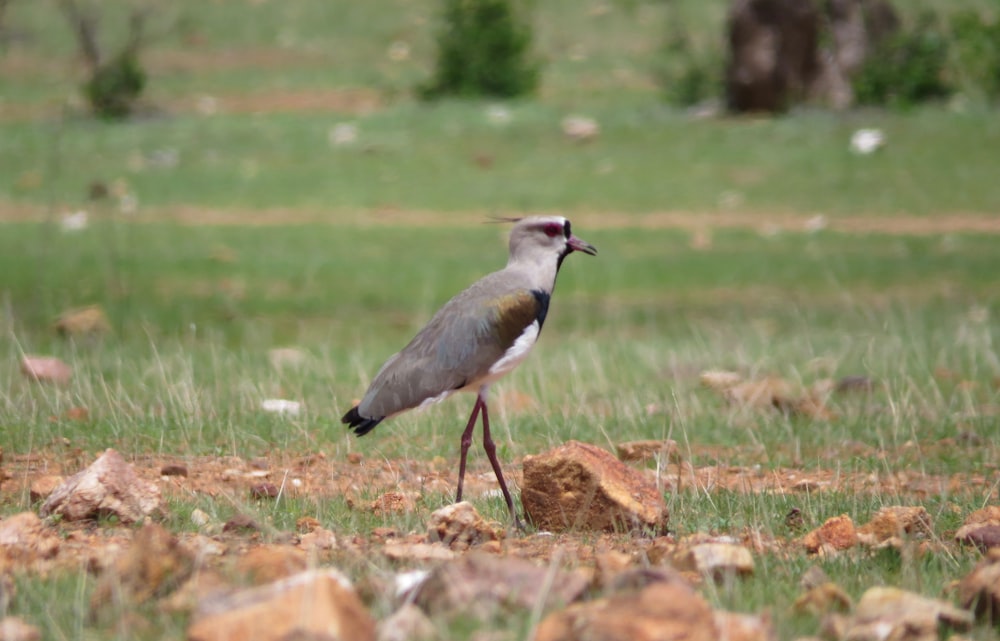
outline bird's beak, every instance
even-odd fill
[[[567,242],[569,248],[574,251],[579,251],[593,256],[597,254],[597,249],[592,245],[573,235],[571,235]]]

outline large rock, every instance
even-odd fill
[[[637,528],[663,529],[668,517],[662,496],[655,483],[641,472],[625,465],[608,452],[596,446],[575,441],[570,441],[541,455],[525,457],[523,465],[522,501],[527,518],[539,528],[554,531],[577,529],[612,531]]]
[[[661,641],[667,640],[700,641],[717,641],[720,637],[712,610],[706,600],[685,584],[674,582],[656,582],[636,593],[625,593],[606,598],[573,605],[566,609],[551,614],[540,623],[533,641]]]
[[[955,607],[946,602],[892,587],[871,587],[862,595],[848,624],[844,638],[854,641],[883,641],[887,639],[927,640],[932,641],[939,638],[940,629],[946,626],[958,630],[970,628],[974,618],[970,612]]]
[[[159,511],[161,500],[159,486],[139,478],[132,467],[114,449],[107,449],[92,465],[70,477],[51,493],[40,509],[41,516],[58,515],[69,521],[91,519],[104,515],[113,514],[126,523],[139,521],[145,517]]]
[[[435,568],[416,590],[413,602],[431,614],[449,614],[457,612],[487,619],[500,608],[534,608],[541,602],[543,606],[564,605],[579,597],[589,585],[589,577],[582,573],[564,571],[545,566],[537,566],[529,561],[517,558],[504,558],[481,552],[472,552]]]
[[[976,546],[985,551],[993,547],[1000,547],[1000,506],[987,506],[987,507],[973,512],[967,517],[962,526],[955,534],[955,539],[959,542]]]
[[[308,639],[312,641],[375,641],[375,623],[353,588],[339,572],[328,570],[316,570],[302,573],[274,583],[207,600],[200,605],[188,630],[188,641],[287,641],[291,639]]]
[[[821,18],[816,3],[797,0],[735,0],[730,8],[728,19],[729,60],[726,72],[726,96],[729,109],[736,112],[782,112],[804,95],[820,70],[819,45]]]
[[[971,609],[981,621],[995,625],[1000,625],[1000,548],[992,548],[987,554],[983,560],[967,575],[958,584],[959,601],[963,607]]]

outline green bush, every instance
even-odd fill
[[[858,104],[904,106],[909,106],[929,100],[947,97],[952,91],[944,76],[949,54],[949,44],[932,14],[923,14],[912,31],[904,29],[887,39],[867,60],[852,82]]]
[[[655,75],[667,101],[671,104],[686,107],[721,97],[723,89],[723,62],[718,57],[698,51],[686,36],[678,33],[669,34],[661,48],[655,69]]]
[[[951,16],[950,26],[953,54],[954,75],[958,84],[967,90],[993,100],[1000,97],[1000,20],[986,21],[978,13],[971,11],[962,11]]]
[[[530,58],[531,30],[527,22],[523,20],[513,0],[444,0],[443,27],[437,36],[437,58],[435,74],[430,83],[420,88],[421,95],[427,99],[446,95],[471,96],[515,97],[532,93],[538,85],[539,71],[537,63]]]
[[[133,52],[125,52],[98,67],[84,87],[85,93],[95,115],[107,119],[121,119],[131,114],[137,100],[145,85],[146,75]]]

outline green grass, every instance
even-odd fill
[[[443,103],[432,107],[404,105],[364,117],[311,114],[213,117],[179,116],[121,125],[74,121],[62,123],[0,123],[0,154],[16,160],[0,169],[0,199],[43,206],[53,203],[58,211],[87,207],[88,186],[94,182],[120,183],[139,200],[138,216],[156,216],[156,208],[184,206],[227,209],[234,220],[242,209],[306,210],[313,218],[343,220],[353,213],[386,209],[501,212],[541,210],[629,212],[638,219],[650,211],[728,212],[751,220],[762,213],[848,215],[990,213],[1000,201],[1000,187],[993,178],[999,166],[991,150],[1000,145],[1000,125],[991,111],[954,114],[929,109],[904,115],[811,113],[783,121],[693,121],[653,102],[641,107],[612,107],[588,111],[601,122],[602,136],[590,144],[573,143],[562,135],[559,122],[567,113],[547,105],[511,104],[512,123],[501,127],[489,123],[486,104]],[[847,150],[851,133],[860,126],[882,127],[889,141],[887,149],[870,157],[856,157]],[[327,134],[340,121],[357,125],[359,141],[347,147],[332,147]],[[176,165],[158,166],[154,159],[165,152],[176,154]]]
[[[538,403],[532,412],[494,405],[494,431],[508,475],[519,458],[573,438],[612,448],[618,441],[667,437],[679,440],[684,458],[697,467],[743,467],[762,475],[788,467],[805,471],[837,470],[843,480],[907,471],[948,477],[962,472],[986,481],[923,496],[890,487],[787,495],[691,487],[664,491],[676,534],[757,532],[787,540],[798,535],[785,524],[785,514],[798,507],[808,528],[842,512],[862,523],[883,504],[922,504],[933,514],[936,534],[945,542],[966,514],[990,501],[997,467],[998,313],[993,275],[1000,267],[993,237],[962,234],[940,237],[716,231],[709,248],[693,249],[688,234],[674,230],[577,227],[575,232],[600,248],[599,257],[573,256],[564,266],[542,340],[532,358],[495,390],[525,392]],[[401,461],[395,476],[376,476],[351,499],[363,505],[414,474],[405,467],[441,458],[435,467],[452,479],[458,436],[472,399],[461,398],[389,421],[363,440],[350,437],[338,420],[385,357],[403,345],[443,301],[478,275],[503,264],[505,228],[464,219],[460,225],[404,227],[383,225],[200,226],[106,221],[72,234],[45,223],[5,224],[0,239],[0,273],[5,274],[0,364],[0,438],[6,455],[42,453],[75,469],[109,445],[128,455],[291,457],[319,452],[335,462],[356,451],[370,461]],[[166,524],[173,532],[194,532],[189,514],[198,507],[219,524],[240,511],[264,524],[263,540],[278,540],[303,516],[315,517],[342,537],[365,537],[377,526],[420,532],[427,513],[451,500],[447,492],[424,493],[412,513],[385,516],[354,508],[345,497],[287,497],[272,503],[225,495],[170,499]],[[880,384],[876,393],[834,398],[838,420],[825,422],[730,407],[698,382],[699,371],[722,367],[809,385],[822,378],[865,374]],[[976,554],[953,550],[922,559],[861,553],[819,563],[856,599],[873,584],[900,585],[932,596],[975,564]],[[771,608],[782,639],[816,632],[816,620],[777,607],[798,595],[797,581],[813,559],[764,553],[753,578],[702,589],[713,605],[746,612]],[[56,638],[114,638],[131,619],[103,625],[80,618],[94,579],[70,572],[52,580],[26,575],[11,611],[25,614]],[[105,306],[115,330],[103,340],[68,341],[53,335],[51,322],[61,309],[93,303]],[[22,353],[54,353],[72,364],[77,372],[67,388],[31,384],[16,371]],[[275,371],[267,361],[268,348],[295,344],[310,356],[301,370]],[[260,413],[259,400],[275,396],[304,401],[304,416],[288,419]],[[178,636],[184,620],[149,612],[150,627],[129,635]],[[359,581],[394,570],[387,560],[361,566],[348,555],[337,561]],[[474,500],[488,518],[506,519],[503,502],[495,497]],[[519,639],[527,622],[514,613],[493,622]],[[481,623],[436,622],[463,638],[472,638]],[[0,507],[7,514],[31,508],[26,496],[6,495]],[[41,620],[36,613],[52,594],[71,594]],[[369,603],[377,617],[389,614],[393,603],[378,594]],[[84,423],[61,417],[78,405],[92,412]],[[483,455],[473,448],[472,470],[488,470]]]

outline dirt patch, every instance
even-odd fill
[[[187,225],[240,225],[259,226],[295,224],[370,225],[400,225],[412,227],[471,226],[496,218],[496,212],[471,210],[445,212],[403,208],[318,210],[304,208],[230,209],[179,205],[146,208],[141,220],[151,222],[170,222]],[[750,212],[730,213],[684,211],[666,211],[645,213],[607,212],[564,212],[582,229],[619,229],[632,228],[658,230],[673,229],[696,232],[731,229],[755,230],[763,234],[789,233],[809,233],[815,230],[815,217],[806,214]],[[824,221],[824,229],[842,233],[859,234],[914,235],[919,236],[963,233],[1000,234],[1000,215],[968,212],[955,212],[923,216],[900,214],[832,217]],[[0,202],[0,222],[39,222],[51,217],[50,210],[42,206],[24,203]],[[285,98],[290,106],[301,100],[300,108],[318,107],[327,99],[333,104],[340,100],[345,108],[364,108],[378,99],[362,95],[334,97],[304,95]],[[516,215],[547,214],[556,212],[512,212]],[[253,109],[253,101],[249,102],[235,108]],[[74,207],[55,205],[56,211],[69,210]]]
[[[213,96],[187,97],[182,99],[164,101],[161,107],[171,113],[198,112],[206,115],[215,114],[267,113],[337,113],[359,115],[371,113],[383,107],[383,100],[378,91],[365,88],[340,88],[336,89],[314,89],[271,91],[249,94],[236,94]]]

